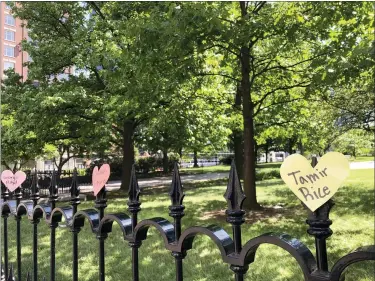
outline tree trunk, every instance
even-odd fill
[[[168,157],[167,152],[168,154],[168,150],[169,149],[165,148],[163,150],[163,171],[164,173],[168,173],[169,172]]]
[[[238,175],[240,179],[244,179],[244,164],[243,166],[244,160],[244,155],[243,136],[243,132],[242,132],[238,130],[234,130],[232,136],[233,136],[234,152],[235,163]]]
[[[299,147],[300,153],[302,156],[304,153],[304,149],[302,141],[300,139],[299,143]]]
[[[194,149],[194,166],[192,167],[199,167],[198,162],[197,151],[198,150]]]
[[[132,166],[134,162],[134,146],[133,142],[134,128],[134,123],[132,120],[128,120],[124,122],[123,127],[123,145],[122,149],[123,155],[122,167],[123,165],[122,176],[121,189],[126,190],[129,188],[130,180],[131,176]]]
[[[236,128],[233,132],[232,137],[233,137],[234,153],[235,163],[238,175],[240,179],[244,179],[244,164],[243,166],[244,159],[244,155],[243,136],[243,132],[237,129]],[[241,93],[241,89],[240,85],[237,85],[237,90],[236,92],[234,106],[234,110],[242,111],[241,110],[242,98]]]
[[[249,210],[257,210],[261,208],[257,201],[256,194],[256,185],[255,170],[256,162],[254,134],[254,124],[253,115],[254,105],[251,99],[250,90],[250,60],[249,47],[245,46],[241,48],[241,55],[240,59],[241,63],[241,86],[243,105],[244,136],[244,190],[246,197],[243,207]],[[245,8],[245,2],[240,2],[243,17],[247,15],[243,12]]]
[[[178,153],[181,161],[182,159],[182,148],[183,147],[179,148]]]
[[[293,154],[293,148],[296,144],[298,140],[294,135],[293,137],[289,138],[288,141],[288,152],[290,155]]]
[[[58,183],[61,177],[62,169],[64,165],[67,162],[60,161],[58,165],[57,166],[56,176],[56,180]]]
[[[266,161],[264,162],[268,163],[268,159],[269,147],[269,143],[267,139],[265,146],[265,159]]]

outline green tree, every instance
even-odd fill
[[[200,58],[215,52],[217,58],[220,62],[219,67],[208,69],[201,68],[195,69],[198,75],[220,75],[233,81],[238,87],[241,94],[241,101],[244,135],[244,189],[247,197],[244,206],[250,209],[258,209],[259,205],[256,199],[255,176],[255,145],[256,125],[258,116],[271,107],[289,103],[295,99],[290,93],[292,89],[304,89],[314,87],[315,83],[323,82],[316,77],[322,74],[319,71],[328,59],[346,56],[350,53],[355,41],[346,37],[349,32],[355,37],[361,36],[362,31],[358,26],[365,24],[363,20],[363,14],[368,5],[364,3],[309,3],[305,2],[293,3],[239,2],[221,3],[193,3],[177,4],[179,8],[175,13],[173,25],[179,30],[174,33],[185,35],[178,37],[169,37],[185,43],[185,50],[191,51],[193,56],[197,53],[201,54]]]
[[[107,141],[107,147],[121,147],[123,156],[123,175],[122,186],[127,188],[130,178],[131,166],[134,160],[134,137],[139,126],[164,109],[178,94],[176,87],[187,78],[184,65],[178,64],[171,59],[165,59],[164,53],[168,51],[164,38],[159,38],[159,31],[154,27],[161,18],[150,18],[149,14],[153,11],[157,12],[164,9],[164,5],[117,2],[41,2],[37,3],[25,3],[21,6],[14,8],[15,15],[26,21],[31,42],[23,42],[23,46],[33,59],[29,64],[30,78],[38,80],[42,84],[50,84],[50,76],[71,71],[75,68],[82,72],[79,76],[69,75],[69,79],[57,84],[62,88],[59,92],[47,91],[40,102],[48,102],[54,99],[70,106],[58,106],[58,113],[62,114],[67,113],[66,125],[71,123],[70,119],[78,118],[77,129],[81,130],[84,124],[91,124],[85,134],[85,141],[96,143]],[[95,137],[89,137],[90,129],[96,132]]]
[[[373,154],[374,146],[374,135],[361,129],[355,129],[350,131],[349,131],[339,137],[333,142],[332,146],[335,150],[343,153],[352,155],[355,159],[357,155],[366,155]]]

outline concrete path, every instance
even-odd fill
[[[228,178],[229,174],[229,170],[228,172],[212,173],[185,175],[181,176],[182,183],[187,183],[204,181],[221,179],[224,178]],[[148,187],[161,186],[167,186],[171,184],[171,177],[156,177],[158,178],[139,179],[138,182],[140,188]],[[374,168],[374,161],[370,161],[366,162],[350,162],[350,169],[369,169]],[[121,182],[119,181],[111,181],[106,184],[106,188],[110,191],[116,190],[120,188]],[[88,193],[92,191],[92,186],[80,186],[81,192],[84,193]]]
[[[224,178],[228,178],[229,174],[229,170],[228,172],[213,173],[186,175],[181,176],[182,183],[206,181],[220,179]],[[138,184],[141,189],[145,187],[166,186],[170,185],[172,181],[171,177],[158,177],[156,178],[138,179]],[[119,181],[109,181],[106,185],[107,191],[116,190],[120,188],[121,182]],[[91,192],[93,186],[80,186],[81,192],[86,193]]]
[[[351,162],[350,165],[350,169],[374,169],[374,165],[375,165],[374,161],[369,161],[365,162]]]

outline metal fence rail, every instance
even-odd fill
[[[307,232],[315,238],[316,256],[299,240],[283,233],[267,233],[251,239],[243,244],[241,226],[244,222],[245,213],[242,209],[242,204],[245,197],[233,163],[225,196],[228,206],[226,212],[227,220],[232,226],[232,236],[219,226],[213,225],[207,227],[197,226],[182,230],[181,223],[184,213],[184,207],[183,203],[184,195],[177,165],[176,164],[169,194],[171,201],[169,208],[169,214],[173,219],[173,223],[161,217],[147,219],[138,222],[137,216],[141,209],[139,200],[140,190],[137,182],[134,167],[129,190],[128,206],[127,210],[130,215],[124,213],[104,214],[107,206],[106,192],[103,188],[96,197],[94,209],[78,210],[79,198],[78,175],[74,173],[70,189],[71,200],[69,206],[57,207],[58,191],[54,174],[49,185],[49,199],[47,204],[39,204],[39,189],[37,184],[38,176],[34,176],[31,183],[29,200],[24,200],[22,191],[19,187],[15,193],[15,200],[10,200],[9,193],[3,185],[1,194],[3,201],[1,207],[1,214],[3,219],[4,275],[5,280],[14,280],[14,275],[22,276],[21,237],[21,219],[24,215],[33,224],[33,272],[28,274],[28,280],[40,280],[38,269],[38,225],[42,220],[50,226],[50,273],[49,280],[55,281],[56,266],[55,261],[55,231],[64,216],[72,236],[72,242],[69,246],[72,250],[72,281],[79,281],[78,271],[79,265],[78,261],[79,249],[78,245],[79,233],[87,220],[94,234],[98,240],[99,258],[99,280],[104,281],[106,276],[105,271],[105,245],[106,239],[111,232],[113,223],[117,223],[120,227],[124,237],[132,251],[132,281],[139,281],[139,266],[138,251],[147,237],[148,229],[153,226],[162,236],[165,248],[170,251],[175,260],[176,275],[175,280],[183,281],[183,261],[189,250],[194,247],[194,238],[201,234],[209,236],[219,249],[223,262],[228,264],[234,275],[234,280],[239,281],[244,280],[244,276],[249,269],[249,265],[253,262],[259,246],[266,243],[275,245],[284,249],[296,259],[304,275],[304,280],[311,281],[341,281],[340,277],[348,266],[352,263],[369,260],[375,260],[375,246],[362,247],[338,260],[332,268],[328,270],[326,239],[332,235],[330,227],[332,222],[329,218],[329,214],[334,202],[330,200],[314,212],[307,210],[308,214],[307,224],[309,225]],[[17,273],[9,269],[8,248],[8,228],[7,221],[9,216],[14,216],[17,223],[16,235],[17,253]]]
[[[48,197],[50,194],[50,188],[52,176],[56,171],[34,171],[32,174],[31,171],[27,171],[26,174],[27,176],[25,182],[21,185],[22,199],[30,199],[31,193],[31,183],[34,175],[37,174],[37,179],[36,183],[38,188],[39,196],[42,197]],[[57,178],[56,176],[56,182],[57,194],[65,194],[70,192],[70,189],[74,172],[68,171],[61,171],[61,175]],[[86,175],[80,176],[76,174],[76,178],[78,182],[79,182],[81,186],[86,185],[91,185],[92,178],[91,175]],[[15,196],[14,192],[9,195],[9,198],[13,199]]]

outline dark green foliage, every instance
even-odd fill
[[[234,158],[234,156],[224,156],[226,157],[221,157],[219,160],[220,164],[227,165],[231,165],[232,162]]]
[[[136,160],[135,167],[137,173],[147,174],[151,172],[162,171],[163,169],[163,161],[162,157],[154,156],[149,156],[151,157],[146,157],[140,158]],[[179,159],[178,155],[174,154],[170,154],[169,156],[168,154],[168,165],[169,171],[173,171],[174,163],[179,161]]]

